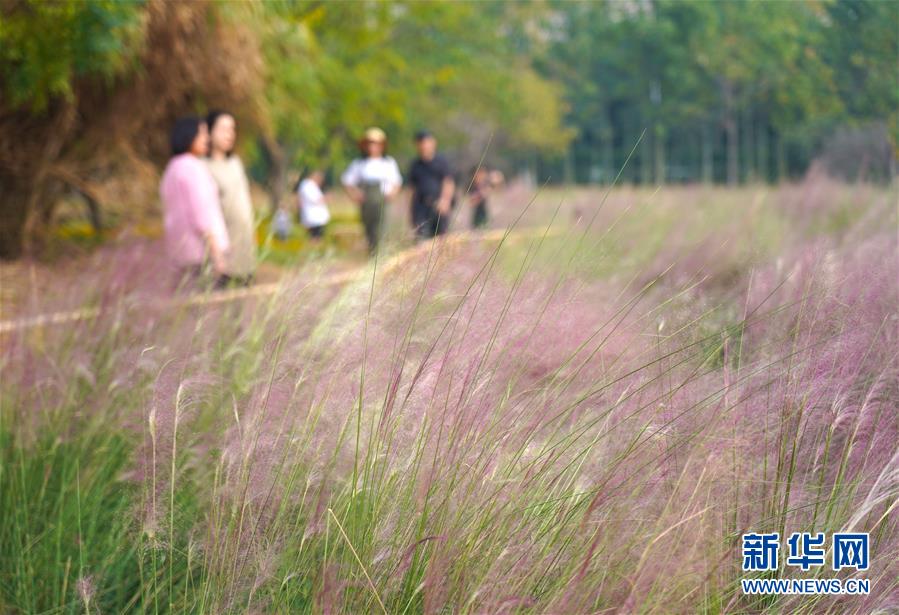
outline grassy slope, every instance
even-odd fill
[[[279,296],[238,306],[130,317],[63,332],[33,332],[10,341],[3,355],[0,491],[0,610],[18,612],[239,612],[588,612],[620,606],[643,612],[864,612],[896,603],[899,545],[895,489],[897,421],[895,194],[872,188],[819,184],[774,189],[615,191],[601,208],[601,192],[542,192],[521,224],[553,223],[560,234],[487,245],[466,244],[421,254],[393,273],[350,284],[332,298],[318,290],[307,267]],[[739,595],[739,534],[748,530],[829,532],[846,527],[871,530],[874,539],[870,598],[752,599]],[[497,223],[509,223],[527,200],[514,196],[494,203]]]

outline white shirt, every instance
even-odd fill
[[[322,226],[328,223],[330,219],[329,211],[324,200],[324,196],[318,184],[310,178],[306,178],[300,184],[298,191],[300,202],[301,223],[308,228]]]
[[[375,182],[380,182],[382,193],[386,194],[402,186],[402,177],[396,161],[390,155],[378,158],[355,159],[341,176],[342,185],[357,187],[362,183]]]

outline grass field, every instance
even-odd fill
[[[102,317],[64,326],[25,329],[3,336],[0,432],[0,612],[305,613],[886,613],[899,608],[899,264],[896,188],[842,185],[820,178],[793,185],[731,189],[699,187],[529,190],[515,185],[493,200],[494,228],[511,228],[508,236],[474,236],[410,248],[400,240],[363,269],[346,283],[329,283],[343,261],[319,257],[287,271],[276,293],[233,302],[179,307],[153,300],[153,288],[133,282],[151,276],[160,255],[150,248],[97,259],[28,305],[33,312],[98,306]],[[781,566],[776,578],[870,578],[869,596],[746,596],[741,591],[741,533],[835,532],[870,531],[871,563],[865,572]]]

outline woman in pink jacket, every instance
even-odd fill
[[[208,149],[209,136],[207,126],[201,119],[192,117],[177,120],[171,135],[171,146],[172,156],[166,168],[161,182],[160,193],[164,208],[164,219],[166,250],[169,257],[181,272],[192,278],[206,277],[210,268],[216,279],[221,279],[226,269],[225,255],[229,248],[229,240],[219,202],[218,189],[208,169],[202,160]]]

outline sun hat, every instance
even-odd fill
[[[386,133],[381,129],[377,127],[369,127],[364,133],[363,141],[371,142],[386,142],[387,138]]]

